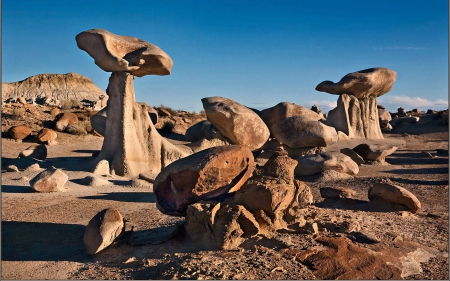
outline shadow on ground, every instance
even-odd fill
[[[155,197],[153,193],[154,192],[112,192],[110,193],[102,193],[98,195],[86,196],[80,197],[78,198],[85,199],[93,199],[108,200],[124,202],[155,203],[156,201]]]

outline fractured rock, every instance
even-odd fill
[[[61,170],[54,167],[51,167],[40,173],[30,180],[30,185],[32,189],[38,192],[54,192],[63,191],[63,188],[69,177]]]
[[[184,215],[189,204],[215,197],[231,192],[237,191],[249,177],[253,170],[253,164],[254,160],[251,152],[247,147],[239,145],[230,145],[210,148],[178,160],[165,167],[157,176],[154,183],[154,193],[156,197],[158,209],[165,214],[174,215]]]
[[[253,151],[261,148],[268,139],[270,134],[269,129],[260,117],[252,110],[232,100],[221,97],[209,97],[202,99],[203,106],[208,120],[225,136],[234,144],[244,145]]]
[[[336,130],[332,127],[326,125],[320,122],[304,116],[294,116],[282,120],[272,125],[272,133],[275,138],[282,143],[292,148],[315,147],[325,147],[337,142],[338,139]]]
[[[107,247],[113,243],[119,236],[123,231],[124,225],[123,217],[118,210],[112,208],[103,210],[95,215],[89,222],[85,230],[83,239],[86,250],[89,255],[93,255],[99,252]]]
[[[309,155],[301,157],[297,159],[298,163],[294,171],[296,176],[309,176],[321,173],[322,172],[330,170],[335,171],[340,173],[344,173],[352,176],[356,175],[359,171],[358,165],[349,157],[347,155],[337,152],[332,152],[330,153],[322,153],[313,155]]]
[[[372,186],[369,190],[368,194],[369,200],[379,199],[393,203],[402,205],[406,207],[413,213],[417,213],[421,208],[421,204],[419,200],[410,192],[404,188],[399,186],[390,184],[382,183],[377,183]]]

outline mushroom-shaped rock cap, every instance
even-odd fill
[[[354,96],[359,99],[366,98],[370,96],[375,97],[381,96],[390,91],[396,79],[396,72],[387,68],[370,68],[367,69],[347,74],[337,83],[330,81],[324,81],[317,85],[315,89],[318,91],[339,95],[344,94],[349,94]]]
[[[137,38],[133,37],[116,35],[106,30],[100,29],[92,29],[79,33],[76,37],[77,44],[79,48],[87,52],[90,56],[94,58],[96,64],[102,69],[107,72],[126,71],[136,76],[140,77],[151,74],[162,75],[166,75],[170,74],[173,63],[172,59],[163,51],[159,47]]]

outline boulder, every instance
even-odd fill
[[[304,116],[294,116],[281,120],[272,126],[272,134],[278,141],[292,148],[315,147],[325,147],[337,142],[338,138],[337,133],[335,129],[320,122]]]
[[[45,160],[47,156],[47,149],[45,145],[46,144],[37,144],[30,146],[21,152],[20,153],[18,156],[20,158],[24,158],[29,157],[40,160]]]
[[[320,194],[322,198],[334,199],[347,198],[352,198],[356,195],[356,191],[350,188],[342,187],[322,187],[324,188],[320,188]]]
[[[83,240],[86,250],[89,255],[94,255],[112,244],[120,235],[123,231],[124,225],[123,217],[118,210],[109,208],[101,211],[94,216],[89,222],[85,230]]]
[[[189,127],[186,131],[185,136],[187,141],[194,142],[203,139],[212,139],[213,135],[212,130],[213,132],[214,127],[211,122],[207,120],[203,120]]]
[[[165,167],[157,176],[154,183],[154,192],[157,202],[157,206],[160,211],[166,214],[173,215],[184,215],[188,205],[192,204],[199,201],[213,198],[231,192],[237,191],[249,177],[253,170],[253,164],[254,160],[251,152],[247,147],[238,145],[230,145],[210,148],[178,160]]]
[[[421,204],[419,200],[410,192],[404,188],[399,186],[386,183],[377,183],[372,186],[369,190],[368,194],[369,200],[379,199],[393,203],[402,205],[406,207],[413,213],[417,213],[421,208]]]
[[[375,161],[383,163],[384,162],[386,157],[391,154],[395,152],[398,148],[398,146],[384,145],[381,146],[377,145],[371,145],[363,143],[353,148],[353,151],[357,153],[359,155],[366,161]]]
[[[44,128],[38,133],[37,137],[38,141],[42,143],[49,141],[54,140],[57,138],[57,133],[51,129],[45,128]]]
[[[8,165],[6,168],[6,172],[19,172],[19,170],[17,166],[13,165]]]
[[[29,182],[32,189],[38,192],[46,192],[44,193],[63,191],[63,188],[69,177],[61,170],[54,167],[50,167],[45,170],[37,175],[33,178]]]
[[[111,185],[111,182],[110,182],[106,179],[98,177],[94,175],[89,175],[84,178],[80,180],[80,184],[87,186],[97,187],[98,186],[102,186]]]
[[[358,166],[351,158],[344,154],[337,152],[331,152],[327,153],[323,153],[312,155],[304,156],[297,159],[298,163],[294,171],[296,176],[309,176],[321,173],[322,172],[330,170],[346,174],[353,176],[358,174],[359,170]]]
[[[12,139],[17,140],[22,140],[31,135],[31,130],[29,127],[22,125],[17,125],[19,126],[14,126],[9,129],[8,132],[8,133]]]
[[[390,112],[384,109],[378,108],[378,115],[380,120],[385,120],[389,121],[393,119],[392,118]]]
[[[404,122],[407,123],[418,123],[420,119],[420,117],[416,116],[404,116],[406,117],[401,117],[395,118],[388,122],[392,125],[392,127],[398,126],[397,125]]]
[[[101,110],[91,117],[91,120],[90,120],[92,128],[98,133],[103,136],[105,135],[106,123],[106,122],[108,107],[106,106]]]
[[[261,148],[268,139],[270,134],[269,129],[260,117],[255,112],[244,106],[230,99],[219,97],[210,97],[201,99],[205,110],[207,118],[216,128],[234,144],[244,145],[253,151]]]
[[[125,71],[135,76],[141,77],[145,75],[155,74],[158,75],[166,75],[170,74],[173,63],[172,59],[163,51],[158,47],[138,38],[133,37],[116,35],[106,30],[100,29],[92,29],[79,33],[76,37],[77,46],[88,53],[94,60],[96,65],[106,72],[120,72]]]
[[[270,131],[271,131],[272,126],[280,121],[288,118],[294,116],[304,116],[316,121],[321,119],[321,116],[317,113],[307,108],[293,103],[286,102],[282,102],[272,107],[262,110],[259,114],[261,118],[266,124]]]
[[[18,100],[19,103],[23,104],[27,104],[27,102],[25,98],[23,97],[19,97]]]
[[[59,108],[55,107],[50,110],[50,114],[55,117],[62,112],[61,111]]]
[[[67,126],[72,125],[77,125],[78,123],[78,117],[74,113],[68,112],[64,112],[56,117],[55,122],[55,129],[58,131],[63,132],[66,128]]]
[[[382,96],[391,90],[396,78],[396,72],[387,68],[370,68],[364,70],[358,71],[345,75],[339,82],[335,83],[331,81],[324,81],[316,86],[316,90],[319,91],[337,95],[346,94],[352,95],[359,99],[374,97],[374,98]]]
[[[349,148],[344,148],[340,150],[340,152],[348,156],[359,166],[360,166],[365,163],[364,159],[357,153],[353,150]]]
[[[224,205],[207,202],[200,202],[188,206],[186,217],[186,223],[185,228],[187,233],[194,242],[200,243],[203,247],[224,250],[233,250],[238,248],[238,246],[248,238],[255,236],[259,231],[259,225],[251,213],[242,206],[236,205]]]

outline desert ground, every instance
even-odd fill
[[[259,236],[249,239],[236,250],[228,251],[209,249],[198,243],[192,243],[183,230],[184,218],[165,215],[157,210],[151,182],[140,179],[115,176],[105,177],[111,184],[93,187],[81,184],[82,179],[91,174],[86,168],[94,152],[102,149],[103,137],[92,135],[73,135],[58,131],[57,145],[47,146],[48,156],[42,161],[25,158],[17,159],[18,154],[33,143],[32,139],[17,143],[6,136],[2,136],[2,170],[1,279],[273,279],[365,279],[368,275],[381,279],[434,279],[449,280],[449,191],[448,124],[437,122],[433,116],[424,116],[419,123],[399,126],[379,140],[356,139],[340,141],[326,148],[326,152],[337,151],[344,147],[352,148],[361,143],[398,145],[399,149],[386,158],[387,165],[362,164],[356,176],[343,180],[315,177],[300,177],[311,189],[315,201],[305,212],[305,218],[318,223],[319,233],[293,233],[280,231],[270,236]],[[117,208],[127,222],[127,228],[133,227],[133,235],[122,240],[93,256],[87,254],[83,242],[84,229],[94,215],[105,208]],[[368,190],[375,182],[388,181],[407,189],[421,201],[422,209],[416,214],[400,209],[380,207],[369,204]],[[33,192],[28,181],[50,165],[62,169],[69,177],[64,192],[46,193]],[[353,199],[329,200],[322,198],[318,190],[323,187],[350,187],[358,193]],[[362,229],[356,234],[342,231],[343,225],[357,222]],[[19,172],[6,172],[7,165],[18,166]],[[429,152],[434,158],[421,157],[422,151]],[[180,142],[168,134],[168,139],[175,144]],[[29,167],[36,162],[40,168]]]

